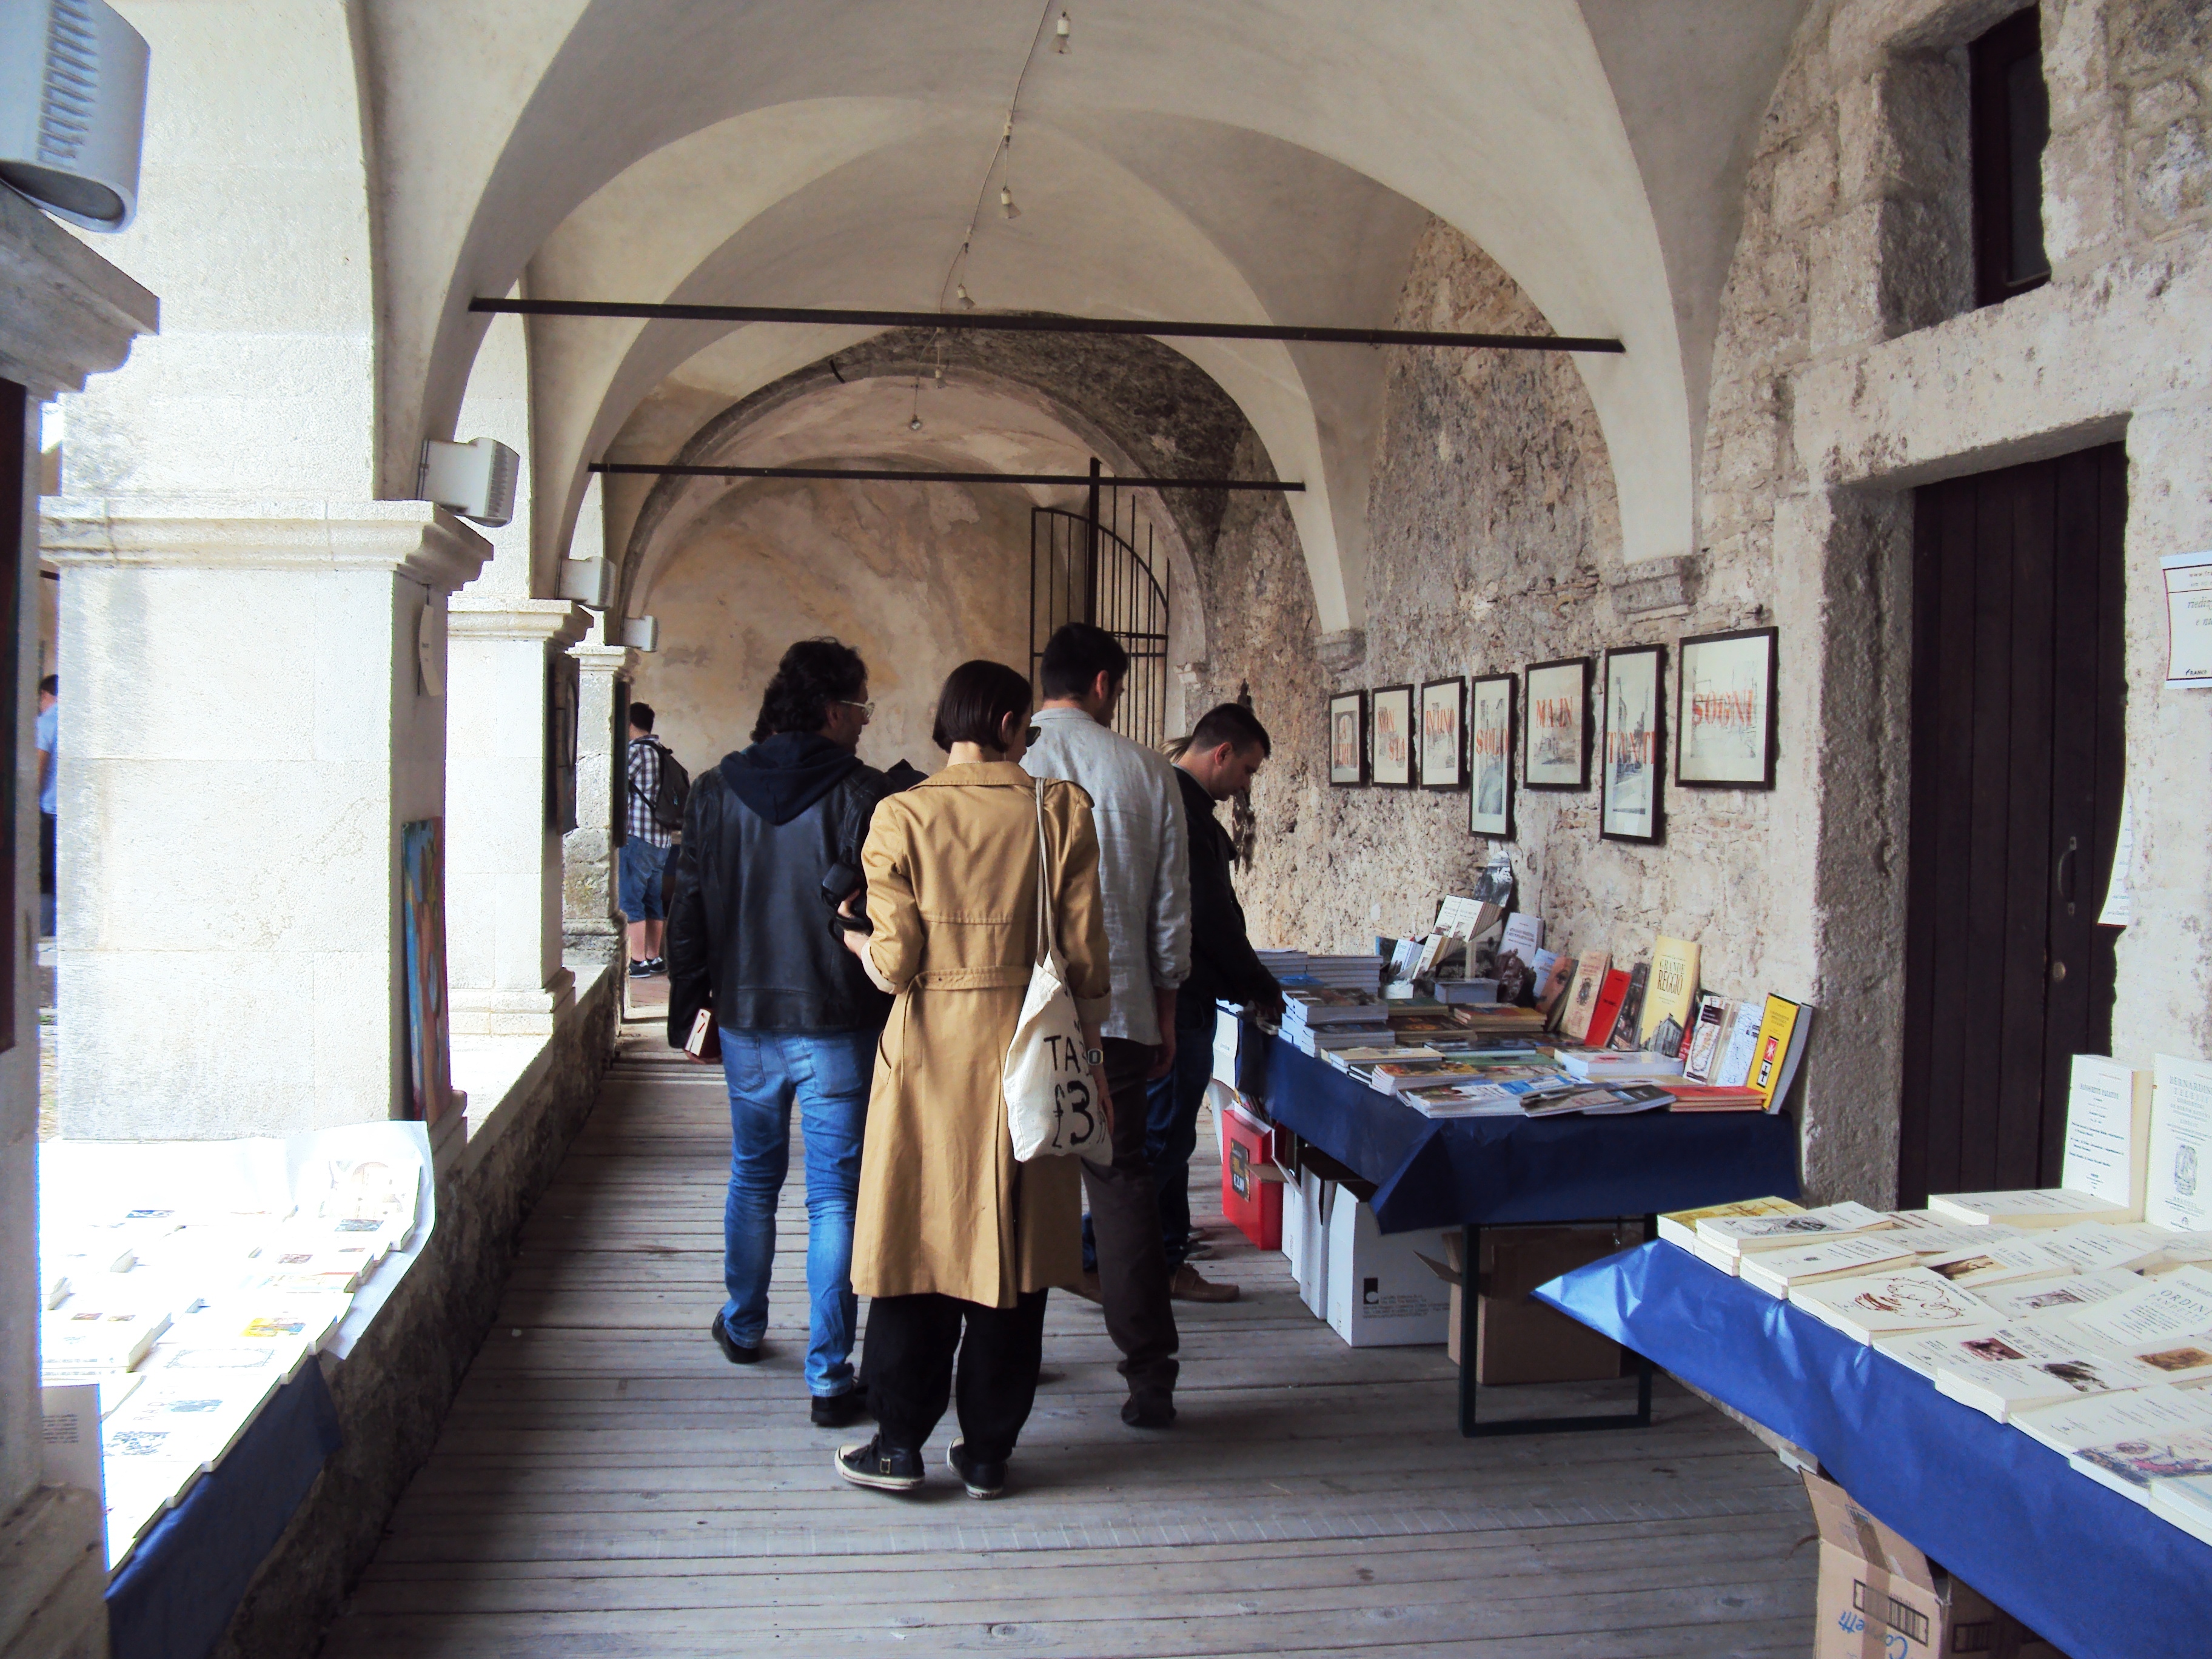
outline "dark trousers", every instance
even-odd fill
[[[1197,1118],[1212,1077],[1213,1029],[1212,1024],[1187,1024],[1179,1019],[1176,1027],[1177,1054],[1169,1074],[1149,1084],[1147,1093],[1146,1157],[1152,1173],[1165,1256],[1170,1270],[1186,1261],[1192,1240],[1188,1171],[1197,1141]],[[1208,1015],[1213,1012],[1211,1002],[1205,1005]]]
[[[1178,1374],[1178,1339],[1169,1289],[1170,1270],[1163,1245],[1158,1205],[1146,1150],[1147,1130],[1146,1073],[1151,1068],[1151,1046],[1107,1036],[1102,1042],[1114,1117],[1114,1155],[1111,1165],[1084,1160],[1084,1181],[1090,1207],[1085,1255],[1095,1254],[1108,1334],[1124,1357],[1119,1369],[1133,1394],[1171,1394]]]
[[[1010,1455],[1033,1405],[1040,1364],[1047,1291],[1022,1293],[1012,1309],[1000,1310],[935,1293],[873,1297],[869,1304],[860,1378],[884,1443],[920,1450],[957,1395],[958,1425],[969,1455],[981,1462],[1002,1462]]]

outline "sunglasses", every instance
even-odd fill
[[[864,720],[871,720],[876,711],[876,703],[872,701],[865,702],[842,699],[837,700],[842,705],[854,708],[860,712]]]

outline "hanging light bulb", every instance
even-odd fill
[[[957,303],[963,311],[973,311],[977,307],[975,303],[963,283],[956,285]]]
[[[917,432],[922,429],[923,423],[917,413],[910,420],[908,423],[908,430]]]
[[[1010,222],[1021,216],[1021,210],[1016,204],[1011,192],[1010,185],[1003,185],[999,196],[1002,216]]]
[[[1057,53],[1064,55],[1068,53],[1071,33],[1071,23],[1068,13],[1063,9],[1058,19],[1055,30],[1054,49]]]

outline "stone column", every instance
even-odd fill
[[[622,736],[616,732],[617,720],[627,713],[616,708],[617,682],[628,682],[633,675],[636,654],[634,649],[593,641],[571,647],[570,653],[579,662],[580,684],[578,754],[578,828],[567,836],[564,848],[564,939],[569,950],[611,963],[623,958],[621,925],[616,919],[617,885],[612,826],[622,804]]]
[[[550,817],[549,676],[553,656],[584,635],[591,613],[566,601],[518,599],[471,592],[457,597],[448,609],[447,769],[449,973],[455,1035],[549,1037],[572,1000],[574,975],[562,964],[563,839]]]
[[[451,514],[419,501],[237,503],[140,498],[46,502],[48,555],[63,565],[62,656],[100,665],[63,704],[58,977],[59,1113],[64,1133],[88,1139],[272,1135],[406,1115],[408,1099],[401,826],[445,813],[444,596],[478,574],[489,544]]]

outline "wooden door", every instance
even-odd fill
[[[2070,1055],[2109,1051],[2116,930],[2096,927],[2120,817],[2124,698],[2122,615],[2125,459],[2118,445],[1929,486],[1917,491],[1910,838],[1899,1201],[1917,1206],[1929,1193],[2054,1186],[2058,1178]]]

